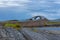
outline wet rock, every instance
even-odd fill
[[[32,40],[49,40],[40,34],[35,32],[33,32],[29,30],[23,29],[22,33],[23,31],[23,35],[24,33],[28,38],[30,38]],[[28,35],[29,36],[27,36],[27,35]]]

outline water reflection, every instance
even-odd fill
[[[36,28],[36,29],[43,30],[60,30],[60,27],[44,27],[40,28]]]

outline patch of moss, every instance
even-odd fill
[[[3,26],[6,28],[7,27],[11,27],[16,29],[20,29],[22,27],[20,25],[16,24],[7,23]]]

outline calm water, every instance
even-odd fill
[[[46,30],[60,30],[60,27],[45,27],[41,28],[37,28],[35,29]]]

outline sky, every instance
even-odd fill
[[[47,18],[48,19],[52,20],[56,19],[60,19],[60,0],[0,0],[0,21],[7,20],[22,20],[30,18],[34,16],[43,16]]]

